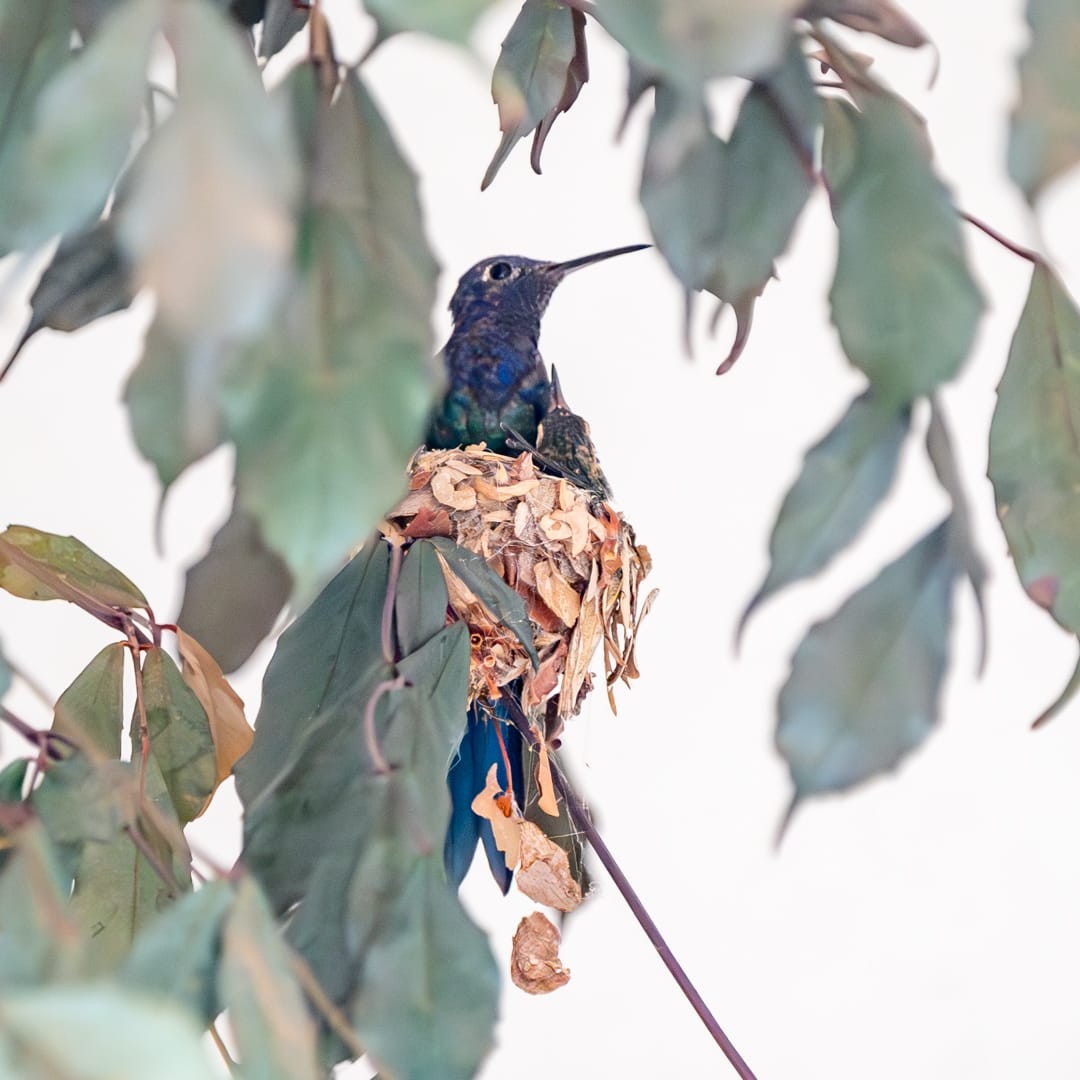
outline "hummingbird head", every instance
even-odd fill
[[[615,256],[643,249],[651,245],[639,244],[609,250],[563,262],[552,262],[511,255],[492,256],[477,263],[461,277],[450,303],[455,328],[466,325],[474,318],[504,315],[511,320],[524,320],[538,325],[555,289],[562,280],[573,271]]]

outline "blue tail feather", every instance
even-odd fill
[[[504,856],[497,848],[490,822],[476,815],[471,808],[472,801],[483,788],[491,765],[497,765],[499,782],[504,791],[507,786],[505,765],[496,730],[499,723],[510,762],[513,787],[519,798],[524,789],[522,765],[522,735],[507,721],[508,713],[503,701],[495,701],[493,709],[470,706],[467,725],[447,777],[452,803],[452,809],[445,842],[444,856],[448,877],[459,887],[472,863],[478,842],[482,840],[491,872],[504,894],[509,890],[513,874],[506,866]]]

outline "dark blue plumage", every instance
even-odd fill
[[[541,319],[556,287],[573,271],[649,245],[633,245],[557,263],[512,256],[494,256],[473,265],[460,280],[450,303],[454,329],[442,352],[448,384],[445,396],[432,417],[427,443],[433,448],[450,448],[484,441],[496,453],[507,450],[508,431],[534,446],[549,408],[566,405],[554,391],[538,349]],[[507,720],[505,701],[495,701],[488,711],[472,705],[466,729],[448,775],[453,810],[444,848],[448,877],[459,885],[470,867],[478,840],[483,840],[491,871],[505,893],[513,876],[495,845],[490,822],[473,814],[470,803],[483,788],[490,766],[497,763],[504,790],[508,779],[519,800],[522,793],[522,737]],[[592,487],[607,489],[597,465],[595,478],[579,469]],[[520,695],[520,686],[512,683],[502,693]],[[512,775],[507,777],[500,732]],[[568,426],[560,421],[551,431],[567,432]],[[587,432],[581,419],[562,409]],[[558,446],[549,431],[548,441]]]

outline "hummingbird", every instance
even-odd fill
[[[510,255],[493,256],[474,265],[461,278],[449,304],[454,328],[441,353],[448,378],[448,389],[433,416],[427,442],[432,448],[450,448],[483,441],[496,453],[507,449],[507,427],[535,445],[539,424],[548,410],[552,388],[538,346],[541,319],[556,288],[570,273],[611,258],[649,247],[641,244],[612,249],[562,262],[551,262]]]
[[[538,347],[541,319],[556,288],[569,274],[608,259],[649,247],[646,243],[612,249],[558,263],[510,255],[494,255],[475,264],[460,279],[449,305],[454,328],[442,351],[448,386],[432,417],[427,442],[431,448],[451,448],[481,442],[500,454],[516,443],[536,451],[538,463],[603,499],[611,492],[600,469],[585,421],[568,407],[555,374],[550,380]],[[505,894],[513,877],[496,845],[491,823],[472,812],[471,805],[493,764],[498,768],[502,791],[523,791],[523,739],[510,723],[505,694],[520,694],[520,685],[503,687],[504,699],[470,706],[467,725],[446,777],[453,805],[443,851],[448,877],[459,886],[469,869],[478,843],[483,842],[490,870]]]

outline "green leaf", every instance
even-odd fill
[[[234,504],[232,513],[211,541],[208,552],[187,571],[183,602],[176,621],[210,651],[226,673],[234,671],[249,658],[259,644],[268,636],[292,589],[292,578],[282,559],[267,547],[252,516]]]
[[[149,732],[151,756],[160,768],[171,801],[181,822],[186,823],[198,816],[215,787],[216,759],[208,718],[198,699],[186,683],[172,658],[158,646],[145,652],[142,670],[143,696]],[[133,720],[132,735],[133,743],[139,740],[138,724]]]
[[[711,0],[640,0],[634,4],[621,0],[599,0],[596,17],[642,67],[651,69],[685,93],[698,94],[704,83],[713,77],[739,75],[751,79],[774,67],[781,58],[789,35],[792,16],[801,0],[729,0],[721,5]]]
[[[10,762],[0,770],[0,803],[15,804],[22,802],[22,794],[28,767],[30,763],[26,758],[20,758]]]
[[[0,535],[0,587],[21,598],[41,600],[65,599],[100,617],[113,614],[113,609],[130,610],[148,607],[145,597],[128,578],[74,537],[65,537],[20,525],[13,525]]]
[[[239,1048],[243,1076],[276,1080],[315,1080],[322,1075],[316,1060],[316,1030],[292,970],[289,951],[264,899],[252,879],[242,879],[224,928],[222,961],[219,976],[220,994]]]
[[[798,14],[805,19],[829,18],[853,29],[874,34],[896,44],[911,48],[917,48],[930,42],[924,31],[904,12],[888,0],[858,0],[857,4],[849,0],[808,0]]]
[[[36,1080],[43,1077],[73,1080],[211,1080],[218,1075],[210,1063],[200,1029],[189,1014],[175,1005],[102,983],[56,986],[10,994],[0,998],[0,1050],[7,1050],[9,1060],[17,1070],[11,1080]]]
[[[208,343],[198,350],[192,350],[182,337],[171,330],[166,320],[156,317],[147,331],[141,359],[129,378],[124,391],[124,400],[129,412],[133,437],[140,452],[155,468],[163,488],[167,489],[187,467],[213,451],[225,439],[218,401],[218,384],[213,372],[217,361],[216,348]],[[196,352],[201,353],[202,364],[196,357]]]
[[[76,330],[97,319],[127,307],[133,298],[130,269],[117,248],[112,220],[104,219],[84,230],[65,237],[57,248],[30,298],[31,320],[5,366],[10,365],[29,340],[41,329],[47,328],[68,332]]]
[[[61,848],[74,848],[76,855],[83,844],[90,840],[106,843],[112,840],[122,826],[135,819],[136,781],[130,763],[115,761],[92,762],[85,754],[77,753],[66,760],[51,765],[31,797],[33,809],[45,826],[52,842]]]
[[[869,377],[880,399],[902,403],[928,392],[957,373],[971,346],[984,302],[968,268],[956,210],[950,194],[932,168],[924,127],[903,102],[883,90],[858,95],[859,111],[835,99],[827,103],[825,130],[826,179],[839,232],[838,262],[830,294],[831,316],[849,360]]]
[[[86,939],[87,972],[99,973],[113,971],[128,954],[134,940],[169,904],[172,892],[156,875],[153,868],[125,832],[119,832],[106,842],[87,840],[82,848],[76,868],[71,907]]]
[[[282,108],[265,93],[252,57],[226,16],[210,3],[170,4],[165,32],[175,56],[180,93],[174,112],[153,134],[133,167],[131,194],[117,213],[119,241],[135,264],[139,281],[155,290],[159,315],[179,337],[193,344],[197,365],[203,348],[223,337],[249,337],[264,325],[284,285],[294,237],[293,211],[299,181],[294,144]]]
[[[2,649],[0,649],[0,699],[1,701],[10,687],[12,679],[12,673],[11,668],[3,653]]]
[[[797,108],[807,113],[804,127],[793,128],[780,110],[779,97],[765,83],[754,84],[745,96],[728,144],[725,172],[719,195],[724,214],[722,232],[715,249],[716,266],[706,287],[720,299],[734,304],[748,294],[756,295],[772,275],[774,261],[783,254],[800,213],[815,185],[806,149],[813,146],[818,101],[801,50],[793,44],[794,52],[784,70],[785,82],[796,84],[791,94]]]
[[[1008,172],[1030,202],[1034,202],[1046,186],[1080,162],[1080,73],[1076,61],[1080,38],[1080,21],[1074,0],[1028,0],[1025,13],[1032,32],[1029,47],[1019,61],[1020,100],[1012,116],[1008,148]]]
[[[394,608],[397,641],[402,655],[407,655],[419,649],[445,627],[448,593],[440,561],[433,546],[422,540],[413,543],[405,557],[398,582]]]
[[[459,577],[500,623],[512,632],[527,652],[535,668],[539,668],[539,659],[533,639],[532,626],[522,597],[488,566],[482,556],[458,545],[446,537],[434,537],[427,541],[434,547],[449,570]]]
[[[856,398],[830,432],[807,452],[800,475],[783,500],[770,540],[770,567],[765,579],[740,618],[739,634],[756,608],[778,590],[820,571],[856,537],[890,488],[910,422],[910,408],[895,409],[879,402],[869,390]]]
[[[790,770],[795,789],[793,806],[806,795],[843,790],[893,768],[924,740],[938,720],[941,686],[947,662],[952,595],[957,569],[949,551],[949,522],[945,520],[852,596],[828,619],[812,626],[793,657],[791,673],[780,693],[776,743]]]
[[[1031,600],[1046,609],[1061,626],[1080,636],[1080,455],[1077,443],[1077,418],[1080,414],[1080,311],[1055,274],[1043,263],[1034,268],[1029,293],[1011,344],[990,431],[989,476],[994,489],[997,511],[1020,581]],[[1077,682],[1075,675],[1060,699],[1043,713],[1042,723],[1058,712],[1071,696]]]
[[[418,1080],[466,1080],[474,1075],[492,1045],[492,1031],[496,1017],[498,974],[484,933],[470,920],[445,880],[440,858],[428,858],[418,863],[386,921],[385,927],[368,952],[364,967],[363,986],[353,1012],[357,1029],[371,1055],[387,1073]]]
[[[365,0],[364,7],[377,23],[380,40],[401,31],[418,31],[464,45],[478,16],[491,5],[491,0],[457,0],[453,3],[447,3],[443,0]]]
[[[535,172],[540,173],[540,155],[546,136],[559,113],[570,110],[588,77],[588,60],[584,33],[585,16],[555,0],[526,0],[502,44],[492,77],[492,97],[498,107],[502,139],[482,181],[481,190],[487,188],[519,139],[535,131],[536,135],[532,162]]]
[[[265,11],[262,16],[262,27],[259,39],[258,56],[262,59],[268,59],[282,50],[288,43],[307,23],[309,13],[307,7],[299,6],[292,0],[265,0]]]
[[[0,206],[12,200],[20,185],[19,171],[22,165],[26,143],[32,132],[35,106],[43,86],[69,60],[72,25],[71,0],[42,0],[28,5],[22,0],[0,0]],[[0,221],[6,215],[6,210],[0,210]]]
[[[119,979],[127,986],[147,993],[165,996],[178,1001],[204,1022],[211,1022],[220,1010],[216,988],[216,979],[221,943],[221,926],[233,900],[233,889],[228,881],[211,881],[194,892],[185,894],[138,934],[118,974]]]
[[[123,727],[123,672],[127,649],[125,643],[113,643],[97,654],[57,701],[52,730],[67,738],[84,751],[92,747],[108,758],[118,760],[121,755],[121,735]]]
[[[13,988],[63,980],[77,975],[83,968],[83,938],[71,916],[67,901],[71,880],[65,878],[45,831],[38,823],[29,823],[9,834],[15,852],[8,857],[0,874],[0,991],[6,992]]]
[[[146,71],[152,40],[162,23],[164,0],[129,0],[113,7],[81,53],[45,86],[36,103],[31,133],[20,153],[19,183],[13,197],[0,204],[0,230],[16,247],[33,247],[57,233],[86,227],[98,216],[129,153],[133,134],[145,100]]]
[[[331,103],[321,96],[312,106],[314,73],[306,67],[296,69],[288,85],[301,129],[309,140],[309,195],[296,280],[265,340],[245,350],[230,369],[223,400],[229,432],[237,447],[237,482],[240,504],[257,518],[267,544],[285,558],[302,597],[310,594],[338,566],[345,552],[370,530],[403,491],[406,464],[423,436],[435,388],[429,318],[437,270],[424,238],[415,178],[356,72],[352,70]]]
[[[381,654],[380,623],[388,576],[388,555],[384,542],[370,542],[322,591],[311,606],[281,635],[265,675],[253,746],[236,767],[236,789],[245,808],[243,862],[257,877],[278,913],[302,896],[320,850],[351,849],[357,816],[354,793],[359,782],[361,734],[357,719],[373,689],[391,674]]]

